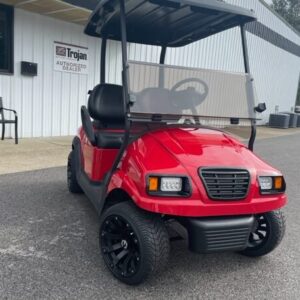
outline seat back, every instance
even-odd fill
[[[98,84],[93,90],[90,95],[88,102],[88,110],[90,115],[95,121],[99,122],[102,128],[123,129],[125,122],[125,114],[123,98],[123,90],[122,86],[111,84]]]

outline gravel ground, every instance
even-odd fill
[[[232,253],[227,254],[201,255],[190,253],[187,249],[184,241],[172,242],[171,258],[169,268],[162,274],[137,287],[128,287],[115,280],[106,269],[99,254],[98,243],[98,218],[93,208],[84,196],[75,196],[68,193],[65,180],[66,169],[62,167],[0,176],[0,299],[172,299],[300,299],[300,219],[298,215],[300,211],[300,134],[290,136],[261,140],[257,143],[256,152],[266,160],[284,172],[288,185],[289,204],[285,210],[287,217],[287,233],[280,247],[270,255],[259,259],[251,259]]]

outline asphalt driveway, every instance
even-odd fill
[[[0,176],[0,299],[300,299],[300,142],[300,134],[257,141],[256,151],[260,156],[284,172],[288,185],[289,205],[285,210],[287,217],[287,231],[286,236],[280,247],[270,255],[259,259],[251,259],[233,253],[210,255],[199,255],[190,253],[187,249],[184,241],[172,243],[171,261],[166,272],[137,287],[128,287],[115,280],[106,269],[99,254],[98,243],[98,220],[94,209],[84,196],[75,196],[68,193],[65,180],[66,171],[64,167]]]

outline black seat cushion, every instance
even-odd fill
[[[120,149],[120,148],[122,144],[124,133],[120,132],[103,132],[100,131],[96,133],[96,138],[97,144],[96,146],[102,149]]]
[[[94,134],[96,134],[96,146],[102,149],[120,149],[123,143],[124,133],[125,132],[107,131],[98,131]],[[130,133],[129,138],[129,143],[133,142],[139,135],[139,133]]]
[[[88,103],[88,110],[91,117],[96,121],[97,127],[108,128],[124,128],[125,118],[125,114],[123,98],[123,90],[122,86],[111,84],[98,84],[93,90],[90,95]]]

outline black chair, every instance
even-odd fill
[[[3,101],[1,96],[0,98],[0,114],[1,118],[0,120],[0,124],[2,124],[2,140],[4,140],[5,136],[5,125],[8,124],[14,124],[15,126],[15,144],[18,144],[18,116],[16,111],[11,109],[7,109],[3,107]],[[5,111],[13,112],[15,116],[15,119],[13,120],[9,120],[5,119],[4,112]]]

